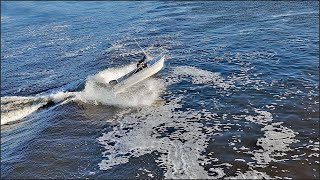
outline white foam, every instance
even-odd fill
[[[253,151],[253,155],[254,157],[252,159],[256,160],[260,167],[266,167],[271,161],[275,162],[289,160],[287,159],[280,159],[280,157],[285,156],[287,151],[291,151],[290,144],[298,142],[298,140],[293,138],[299,133],[297,133],[290,129],[281,125],[283,123],[281,122],[279,123],[273,123],[270,125],[268,125],[261,129],[261,130],[265,132],[265,137],[262,137],[258,139],[256,145],[262,147],[262,149],[257,150]]]
[[[23,118],[35,111],[46,103],[41,98],[35,97],[27,97],[11,96],[7,96],[5,97],[1,97],[1,125],[5,124],[9,122],[15,121]]]
[[[174,71],[175,78],[178,78],[180,82],[184,76],[185,77],[188,76],[192,78],[192,83],[197,84],[208,84],[212,86],[222,88],[225,90],[229,89],[229,88],[233,87],[233,84],[230,82],[225,80],[219,73],[203,70],[199,68],[188,66],[177,66],[179,67],[175,67],[173,73]]]
[[[124,117],[121,117],[119,121],[119,126],[115,127],[113,131],[104,134],[99,140],[105,146],[106,150],[104,155],[105,159],[99,164],[101,170],[106,170],[111,168],[116,165],[127,163],[130,157],[138,157],[142,155],[156,151],[161,153],[159,158],[156,162],[166,171],[165,178],[209,178],[208,172],[201,166],[199,164],[199,159],[203,159],[202,153],[207,145],[206,136],[201,131],[202,124],[195,122],[188,122],[184,119],[193,115],[193,111],[185,112],[176,112],[175,109],[181,106],[176,102],[180,102],[180,98],[171,99],[170,102],[162,106],[154,107],[156,106],[146,107],[142,108],[137,114],[130,114]],[[187,132],[177,131],[163,138],[159,138],[160,134],[165,132],[168,127],[179,127]],[[123,130],[123,128],[134,128],[129,131]],[[183,143],[177,139],[181,139],[186,142]],[[114,145],[110,145],[110,143],[115,143]]]
[[[247,120],[258,124],[262,124],[266,125],[265,124],[272,121],[273,119],[272,114],[270,112],[259,110],[261,109],[255,109],[255,112],[259,115],[254,116],[250,115],[245,115],[241,116],[243,117]]]
[[[113,168],[114,166],[127,163],[131,157],[137,157],[157,151],[160,155],[156,161],[160,167],[164,169],[166,179],[198,179],[221,178],[226,176],[224,171],[224,167],[211,168],[207,172],[203,166],[219,160],[213,157],[207,157],[203,155],[206,150],[210,136],[216,132],[223,132],[224,127],[229,124],[217,124],[212,127],[208,127],[199,122],[200,119],[206,119],[212,121],[217,115],[206,111],[200,112],[195,110],[177,111],[176,108],[181,108],[180,104],[182,97],[170,98],[169,102],[162,106],[155,106],[143,107],[136,113],[129,114],[125,116],[122,115],[115,119],[119,124],[112,129],[114,130],[104,134],[97,140],[105,146],[104,158],[99,165],[101,170],[107,170]],[[252,177],[259,178],[263,177],[268,178],[269,176],[265,173],[254,170],[243,173],[239,172],[237,177],[248,178]],[[168,128],[176,128],[175,132],[168,132]],[[262,112],[262,113],[268,117],[268,113]],[[234,177],[225,177],[227,178],[236,178]],[[229,167],[233,165],[227,164]],[[281,150],[281,146],[278,150]]]
[[[1,125],[7,124],[7,123],[11,122],[16,121],[25,117],[37,110],[41,107],[47,103],[42,102],[42,103],[37,104],[22,108],[18,110],[15,110],[7,112],[1,112]]]
[[[105,147],[104,158],[99,165],[101,170],[107,170],[113,168],[114,166],[127,163],[131,157],[136,157],[156,151],[160,153],[159,157],[156,161],[165,172],[165,178],[172,179],[177,178],[181,179],[200,178],[204,179],[213,178],[221,178],[226,175],[222,167],[214,168],[210,168],[208,172],[204,168],[204,164],[208,165],[219,160],[214,157],[207,157],[202,154],[206,151],[210,135],[220,134],[216,132],[229,131],[231,123],[224,124],[214,121],[217,115],[204,109],[200,111],[189,109],[182,111],[175,110],[181,107],[180,102],[183,97],[170,97],[167,104],[156,106],[142,107],[136,113],[128,114],[125,116],[121,115],[114,120],[119,123],[112,131],[105,133],[98,139]],[[220,74],[188,66],[174,67],[169,76],[165,77],[166,85],[170,85],[185,80],[189,81],[194,84],[206,84],[219,89],[228,90],[234,85],[229,81],[224,79]],[[257,117],[252,117],[252,121],[265,123],[271,121],[272,117],[270,113],[256,109]],[[199,120],[213,121],[217,123],[210,127],[202,125]],[[257,171],[249,172],[250,174],[261,178],[261,173]],[[177,129],[172,132],[167,131],[170,127]],[[241,142],[241,138],[234,142]],[[264,178],[268,176],[262,173]]]
[[[65,100],[66,99],[75,95],[77,93],[69,92],[58,92],[58,93],[46,96],[35,96],[27,97],[15,96],[11,96],[1,97],[1,125],[7,124],[7,123],[16,121],[26,117],[45,105],[49,102],[51,101],[55,103],[58,103]]]
[[[159,158],[155,160],[165,172],[165,177],[170,179],[179,178],[185,179],[194,178],[224,178],[229,179],[268,178],[272,178],[264,172],[259,172],[258,169],[268,166],[271,162],[287,161],[286,157],[286,153],[291,150],[290,146],[299,141],[294,137],[298,134],[289,128],[282,125],[282,123],[274,122],[272,112],[257,108],[252,108],[255,114],[251,115],[234,115],[230,113],[219,115],[206,110],[197,110],[188,108],[185,110],[175,110],[182,107],[181,100],[186,97],[181,96],[177,97],[173,92],[167,92],[169,96],[166,104],[139,108],[137,112],[130,114],[122,115],[114,120],[120,124],[110,132],[104,134],[99,139],[100,143],[105,146],[104,158],[99,165],[101,170],[107,170],[113,168],[114,166],[127,163],[131,157],[138,157],[142,155],[154,152],[159,152]],[[264,133],[264,137],[257,138],[257,146],[261,148],[256,150],[243,146],[241,136],[232,136],[232,142],[228,144],[233,146],[234,151],[252,155],[252,161],[239,157],[234,159],[237,161],[247,163],[249,171],[237,171],[235,176],[226,176],[223,165],[224,163],[217,165],[216,162],[220,160],[215,157],[211,157],[213,152],[209,152],[209,157],[204,155],[209,141],[212,136],[222,136],[234,126],[243,126],[239,124],[225,123],[221,123],[218,118],[229,121],[227,120],[231,116],[237,121],[246,120],[245,124],[253,123],[263,127],[261,129]],[[258,80],[250,80],[246,73],[240,76],[233,76],[225,78],[218,73],[208,71],[194,67],[186,66],[172,67],[168,76],[163,77],[166,85],[170,85],[184,81],[197,85],[209,86],[227,92],[233,89],[235,82],[243,86],[268,86],[268,83]],[[208,127],[198,121],[215,122]],[[216,168],[209,168],[209,172],[204,169],[204,165],[209,166],[220,166]],[[249,113],[250,109],[246,109],[243,113]],[[309,156],[316,156],[319,154],[313,154]],[[175,129],[170,131],[167,129]]]

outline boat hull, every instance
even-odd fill
[[[164,64],[164,55],[162,56],[157,57],[156,61],[149,65],[148,66],[148,67],[144,69],[124,80],[120,82],[113,87],[113,89],[116,95],[117,94],[123,92],[128,88],[144,80],[158,72],[163,68]],[[148,62],[146,63],[148,64]]]

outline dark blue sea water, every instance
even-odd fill
[[[131,2],[121,1],[117,2],[1,2],[1,178],[12,179],[69,178],[96,178],[100,179],[147,178],[270,178],[319,179],[319,1],[297,2],[242,2],[205,1],[201,2]],[[99,86],[128,72],[141,57],[142,53],[135,40],[152,56],[162,53],[166,56],[165,66],[159,73],[116,96],[104,86]]]

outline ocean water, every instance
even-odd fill
[[[200,178],[238,178],[319,179],[319,1],[299,2],[231,2],[215,1],[193,2],[121,2],[1,2],[1,179],[73,178],[121,179],[126,178],[175,178],[179,179]],[[166,55],[165,67],[157,74],[116,96],[107,88],[101,85],[130,71],[141,57],[142,53],[135,40],[153,57],[162,52]]]

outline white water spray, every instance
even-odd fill
[[[128,88],[126,92],[116,95],[108,84],[112,80],[117,79],[122,76],[131,71],[135,68],[135,64],[131,64],[121,68],[113,68],[107,69],[95,75],[88,78],[86,82],[85,89],[76,96],[76,98],[85,102],[89,103],[109,105],[113,105],[123,107],[144,106],[151,105],[159,96],[160,92],[164,89],[164,85],[160,79],[150,78],[130,88]]]

